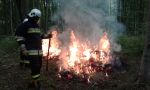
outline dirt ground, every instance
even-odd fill
[[[135,84],[135,80],[134,82],[136,76],[139,63],[135,60],[137,60],[137,58],[132,60],[127,60],[127,58],[125,58],[125,62],[128,62],[126,70],[123,72],[114,73],[108,77],[104,77],[101,79],[94,81],[90,83],[85,82],[77,80],[69,80],[59,79],[57,76],[57,67],[55,63],[55,61],[49,61],[49,66],[48,71],[46,71],[45,67],[45,63],[47,62],[43,61],[43,63],[41,73],[41,90],[150,90],[150,89],[149,89],[145,87],[139,87]],[[28,88],[27,89],[28,83],[30,80],[30,70],[26,68],[22,69],[19,66],[19,59],[18,54],[19,53],[15,52],[14,53],[7,55],[2,56],[0,60],[0,90],[33,90]],[[100,77],[100,76],[101,75],[97,76]]]

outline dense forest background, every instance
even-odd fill
[[[55,24],[57,24],[61,22],[61,20],[57,22],[53,22],[51,21],[51,17],[57,10],[58,7],[59,9],[60,4],[55,2],[55,0],[0,0],[0,30],[1,28],[0,33],[1,36],[7,35],[11,36],[14,35],[15,30],[17,26],[24,19],[26,14],[33,8],[37,8],[41,10],[42,12],[41,24],[41,28],[43,31],[43,32],[47,30],[48,28],[49,27]],[[145,32],[147,24],[147,10],[148,4],[147,6],[148,0],[118,0],[118,11],[120,12],[118,15],[118,21],[124,24],[126,28],[126,29],[123,36],[122,37],[121,36],[119,41],[122,41],[119,43],[123,44],[123,49],[125,53],[129,53],[131,54],[136,53],[141,54],[141,52],[143,49],[143,43],[140,43],[143,41],[143,37],[145,34]],[[135,46],[135,42],[136,44],[138,46]],[[131,49],[126,49],[129,48]],[[111,2],[110,3],[111,5]],[[128,37],[129,36],[131,37]]]
[[[1,28],[0,35],[13,35],[13,31],[14,32],[17,25],[24,19],[26,14],[33,8],[39,8],[42,12],[42,20],[41,24],[43,29],[46,29],[44,28],[46,24],[45,20],[47,20],[49,26],[50,26],[52,22],[51,22],[50,18],[55,12],[59,7],[59,3],[56,3],[55,0],[0,0],[0,26]],[[118,10],[122,13],[118,14],[118,20],[125,24],[126,28],[126,32],[127,34],[136,35],[140,34],[140,35],[145,33],[145,30],[144,30],[146,23],[147,8],[147,4],[148,0],[118,0]]]
[[[15,30],[15,29],[19,23],[23,21],[23,20],[30,11],[33,8],[37,8],[41,10],[42,12],[42,16],[41,23],[42,25],[41,25],[43,29],[47,29],[43,27],[48,27],[43,25],[48,25],[46,23],[46,22],[50,22],[50,18],[49,18],[54,12],[56,8],[56,4],[54,4],[53,0],[0,0],[0,26],[2,30],[0,31],[0,35],[13,35]]]

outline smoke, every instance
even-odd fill
[[[89,40],[91,44],[98,44],[98,42],[104,31],[105,33],[105,30],[108,34],[111,41],[113,51],[120,51],[121,48],[119,44],[116,43],[116,41],[118,37],[124,30],[125,29],[123,25],[117,21],[118,10],[118,0],[55,0],[56,3],[59,3],[59,7],[57,11],[53,17],[52,18],[53,21],[57,21],[61,18],[63,20],[64,24],[64,31],[60,36],[65,46],[65,42],[67,45],[67,42],[70,36],[68,34],[70,30],[70,29],[74,31],[78,38],[83,41]]]

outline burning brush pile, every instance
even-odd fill
[[[58,35],[57,31],[54,31],[52,32],[53,36],[51,39],[50,43],[49,56],[49,60],[56,60],[56,61],[58,64],[58,69],[59,67],[58,73],[58,77],[62,79],[72,80],[72,79],[76,78],[83,81],[91,82],[92,77],[98,73],[104,74],[102,75],[108,78],[110,74],[111,74],[114,63],[117,58],[118,57],[114,56],[112,51],[111,50],[111,44],[107,34],[107,32],[104,32],[102,36],[100,38],[97,44],[98,45],[91,45],[90,41],[82,42],[78,39],[73,31],[70,31],[70,38],[68,46],[62,47],[61,46],[61,40],[58,39]],[[44,39],[43,42],[43,52],[44,56],[46,56],[48,52],[48,44],[49,40],[48,39]]]

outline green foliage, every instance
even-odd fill
[[[12,36],[0,36],[0,55],[7,54],[8,53],[9,54],[15,52],[13,51],[17,51],[17,46],[18,48],[17,42],[16,42],[14,37]]]
[[[126,29],[127,34],[134,35],[141,34],[141,29],[144,25],[142,24],[145,24],[147,19],[146,20],[147,16],[148,8],[147,9],[148,5],[148,0],[122,0],[122,7],[121,14],[120,18],[123,23],[127,26],[127,31]]]
[[[130,36],[124,35],[120,37],[119,40],[120,45],[121,43],[122,49],[122,53],[127,55],[130,56],[135,56],[133,57],[137,56],[142,55],[142,53],[144,46],[144,36]]]

